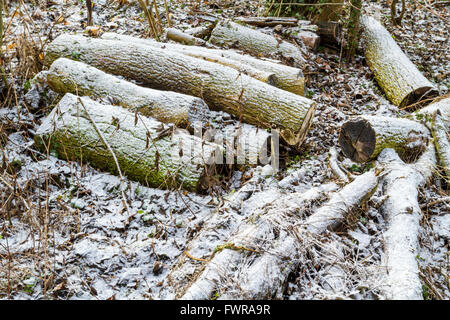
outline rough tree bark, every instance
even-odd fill
[[[46,54],[46,63],[51,63],[59,57],[70,57],[87,63],[104,71],[140,81],[147,85],[159,89],[171,90],[203,98],[210,107],[230,113],[244,121],[264,128],[273,127],[280,131],[281,138],[288,144],[296,148],[301,145],[311,124],[315,110],[315,103],[311,100],[282,90],[242,74],[231,68],[187,56],[173,51],[132,43],[126,43],[122,41],[108,40],[71,35],[61,35],[48,46]]]
[[[441,112],[442,120],[447,130],[450,130],[450,97],[445,97],[437,101],[432,103],[427,106],[416,111],[412,113],[410,117],[418,121],[422,121],[429,122],[432,118],[433,114],[438,110]]]
[[[387,30],[378,21],[371,17],[362,15],[361,20],[362,31],[361,35],[365,44],[365,54],[366,60],[378,83],[385,93],[388,99],[394,104],[402,108],[405,108],[423,100],[435,96],[437,92],[433,84],[425,78],[417,68],[401,50]]]
[[[432,143],[429,143],[427,150],[415,164],[405,164],[399,157],[393,149],[385,149],[378,158],[378,162],[386,168],[388,173],[381,181],[384,193],[388,196],[382,207],[388,224],[388,228],[384,235],[387,272],[387,283],[386,294],[388,299],[415,300],[422,300],[422,286],[419,277],[419,270],[417,262],[419,225],[422,215],[418,201],[418,192],[417,188],[425,184],[427,180],[432,174],[435,162],[435,151]]]
[[[199,98],[169,91],[161,91],[143,87],[137,85],[104,72],[86,64],[64,58],[60,58],[53,62],[46,75],[47,82],[51,89],[59,93],[70,93],[80,95],[85,95],[99,98],[106,97],[113,99],[114,103],[133,111],[137,111],[146,116],[150,116],[162,122],[168,123],[169,122],[181,127],[187,127],[199,122],[203,124],[209,120],[209,109],[205,102]]]
[[[279,59],[283,61],[292,61],[295,67],[303,68],[306,63],[299,48],[293,44],[285,41],[276,39],[275,37],[236,23],[229,21],[220,21],[213,30],[209,39],[210,43],[220,46],[224,46],[232,48],[237,48],[256,56],[262,56]]]
[[[429,136],[429,131],[425,126],[417,122],[406,119],[377,116],[360,116],[344,123],[341,128],[339,136],[339,143],[342,150],[345,155],[354,161],[359,162],[365,162],[375,158],[385,148],[393,148],[400,154],[403,159],[411,160],[415,160],[418,155],[425,150]]]
[[[341,43],[342,30],[341,25],[339,22],[327,21],[322,21],[315,24],[319,27],[317,32],[321,38],[321,42],[322,44],[333,45],[333,46],[337,45]]]
[[[356,208],[370,198],[378,184],[378,177],[373,170],[357,177],[354,181],[332,196],[330,200],[321,207],[302,223],[291,218],[303,213],[310,205],[315,200],[337,188],[336,184],[331,184],[311,189],[303,194],[293,194],[288,197],[283,197],[273,203],[262,211],[255,211],[253,215],[254,219],[250,218],[242,223],[235,235],[231,237],[222,250],[216,254],[203,271],[184,294],[182,299],[208,299],[230,277],[233,266],[239,265],[244,266],[237,279],[233,279],[235,284],[225,292],[219,292],[220,299],[268,299],[281,296],[285,284],[290,273],[297,267],[299,255],[305,251],[304,243],[309,237],[320,234],[329,229],[333,230],[343,223]],[[243,262],[250,254],[252,261]]]
[[[100,140],[96,126],[114,152],[120,166],[121,171],[131,179],[152,187],[166,188],[179,187],[192,191],[201,191],[209,186],[210,179],[214,173],[215,165],[212,160],[216,151],[222,152],[218,146],[204,141],[183,131],[176,131],[171,127],[150,118],[140,117],[120,107],[100,104],[87,97],[80,98],[83,104],[80,104],[77,96],[67,93],[49,115],[44,119],[35,136],[35,143],[44,153],[51,152],[66,160],[79,160],[88,161],[93,167],[116,174],[118,173],[113,157],[108,149]]]
[[[228,65],[240,71],[243,66],[250,67],[265,73],[274,74],[275,76],[273,84],[277,87],[300,95],[304,95],[304,77],[302,72],[300,69],[284,65],[275,61],[261,60],[248,55],[241,54],[231,50],[221,50],[190,46],[185,46],[177,44],[165,43],[158,42],[151,39],[144,39],[112,33],[104,33],[101,38],[112,40],[131,41],[140,44],[154,46],[160,48],[165,48],[191,56],[195,57],[204,56],[218,56],[238,62],[238,64]],[[256,79],[260,80],[257,76]],[[252,76],[250,72],[248,74]]]

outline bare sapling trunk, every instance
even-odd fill
[[[444,179],[448,185],[450,182],[450,146],[448,132],[444,123],[443,118],[440,111],[438,110],[434,113],[431,125],[431,129],[439,161],[440,166],[444,174]]]

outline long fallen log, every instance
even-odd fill
[[[429,136],[429,131],[425,126],[417,122],[407,119],[377,116],[360,116],[344,123],[340,130],[339,143],[344,155],[356,162],[365,162],[375,158],[385,148],[392,148],[396,150],[403,159],[411,160],[415,160],[418,155],[425,150]]]
[[[223,46],[231,48],[237,48],[256,56],[262,56],[279,59],[283,61],[288,61],[292,62],[294,66],[302,68],[305,66],[306,62],[299,48],[293,44],[283,40],[279,40],[272,36],[242,25],[229,21],[220,21],[214,28],[209,39],[211,43],[219,46]]]
[[[146,116],[150,116],[162,122],[169,123],[173,123],[180,127],[185,127],[192,126],[195,122],[204,123],[208,121],[209,109],[205,102],[199,98],[169,91],[161,91],[142,87],[104,72],[86,64],[64,58],[60,58],[53,62],[47,73],[47,83],[52,90],[59,93],[70,93],[82,96],[90,96],[98,98],[103,97],[108,97],[113,99],[119,105],[133,111],[137,111]]]
[[[427,180],[432,174],[435,162],[435,151],[432,143],[429,143],[428,148],[415,164],[405,164],[399,157],[393,149],[386,149],[378,156],[378,162],[388,170],[388,174],[383,178],[381,183],[384,193],[388,196],[382,207],[385,216],[388,224],[388,228],[384,235],[387,272],[387,283],[386,294],[388,299],[399,300],[423,300],[422,287],[419,275],[419,270],[417,259],[419,244],[418,239],[419,225],[422,215],[418,201],[418,192],[417,188],[425,184]]]
[[[221,150],[217,145],[209,143],[180,131],[171,132],[171,127],[153,119],[145,117],[141,117],[120,107],[100,104],[87,97],[79,98],[73,94],[67,93],[53,110],[43,121],[35,135],[36,146],[45,153],[50,152],[65,160],[80,160],[87,161],[95,168],[117,174],[118,170],[109,149],[113,150],[121,171],[131,179],[152,187],[165,188],[182,187],[187,190],[194,191],[201,191],[207,188],[211,182],[211,178],[216,167],[214,160],[215,152]],[[100,133],[104,138],[109,147],[101,143]]]
[[[319,234],[323,233],[327,230],[333,231],[340,227],[348,216],[356,207],[368,201],[375,191],[378,185],[378,174],[375,173],[375,169],[357,177],[350,183],[332,197],[326,204],[322,206],[312,215],[307,219],[305,223],[307,230],[315,234]]]
[[[383,90],[390,101],[401,108],[405,108],[426,99],[432,98],[437,95],[437,91],[434,85],[426,79],[413,63],[408,58],[403,52],[386,29],[375,19],[369,16],[362,15],[360,23],[362,31],[361,36],[364,41],[365,47],[365,54],[366,60],[378,83]]]
[[[231,50],[222,50],[191,46],[185,46],[177,44],[165,43],[158,42],[152,39],[144,39],[113,33],[106,33],[102,35],[102,39],[117,40],[139,43],[140,44],[154,46],[159,48],[173,50],[194,57],[206,57],[217,56],[238,62],[235,65],[226,59],[226,65],[239,71],[243,70],[256,79],[261,80],[259,76],[252,75],[254,69],[259,70],[267,74],[274,74],[273,85],[284,90],[304,96],[304,86],[305,80],[302,72],[300,69],[284,65],[275,61],[271,61],[258,59],[248,55],[241,54]],[[220,58],[213,62],[220,63]],[[246,65],[248,69],[243,69]]]
[[[61,35],[48,46],[46,53],[46,62],[51,63],[59,57],[69,57],[89,64],[104,71],[139,81],[153,88],[171,90],[203,98],[210,107],[230,113],[246,122],[265,128],[272,127],[279,130],[282,139],[288,144],[296,148],[301,145],[311,124],[315,110],[315,103],[311,100],[282,90],[242,74],[231,68],[194,58],[175,52],[139,44],[120,41],[99,39],[73,35]]]

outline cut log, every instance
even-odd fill
[[[189,34],[185,33],[180,30],[173,28],[169,28],[167,29],[166,38],[186,45],[204,46],[208,44],[205,40],[198,38],[195,37]]]
[[[108,97],[124,108],[139,112],[146,116],[150,116],[162,122],[169,123],[173,123],[180,127],[186,127],[191,126],[196,122],[203,124],[209,120],[209,108],[202,99],[178,93],[167,91],[162,91],[141,87],[125,80],[120,79],[86,64],[64,58],[60,58],[53,62],[47,74],[47,83],[53,91],[60,93],[68,93],[99,98]]]
[[[239,63],[234,67],[230,64],[229,66],[235,68],[242,68],[242,65],[256,69],[269,74],[273,73],[275,76],[273,85],[277,87],[300,95],[304,95],[304,77],[302,72],[300,69],[287,66],[277,62],[258,59],[248,55],[241,54],[231,50],[225,50],[209,49],[201,47],[188,46],[184,46],[176,44],[163,43],[150,39],[144,39],[121,35],[114,33],[104,33],[101,38],[112,40],[131,41],[137,43],[175,51],[194,57],[208,56],[217,56],[236,61]],[[251,75],[250,71],[245,71],[247,72]]]
[[[215,168],[214,153],[221,150],[217,145],[205,142],[197,137],[186,134],[183,130],[171,132],[173,128],[151,118],[139,117],[123,108],[110,105],[103,105],[94,101],[87,97],[79,98],[73,94],[67,93],[49,115],[44,119],[35,136],[35,142],[38,148],[44,152],[56,153],[58,157],[68,160],[80,160],[87,161],[95,168],[117,174],[118,170],[113,160],[113,156],[105,145],[100,142],[99,130],[113,151],[123,174],[147,186],[162,188],[182,187],[187,190],[200,192],[208,187]]]
[[[364,41],[365,47],[365,54],[366,60],[378,83],[385,93],[387,97],[392,103],[401,108],[406,108],[413,105],[417,106],[420,101],[431,98],[437,95],[437,91],[434,85],[424,77],[416,67],[401,50],[387,30],[378,21],[371,17],[367,16],[361,16],[360,24],[362,29],[361,37]]]
[[[249,53],[255,56],[263,56],[271,58],[276,58],[281,60],[290,62],[296,67],[304,68],[306,62],[299,48],[293,44],[276,38],[272,36],[242,25],[229,21],[220,21],[213,30],[209,41],[213,44],[226,47],[239,49]]]
[[[434,114],[431,125],[431,129],[434,140],[435,146],[439,160],[440,165],[443,169],[444,177],[443,177],[448,185],[450,181],[450,145],[448,135],[448,131],[445,126],[442,115],[438,109]]]
[[[91,38],[74,35],[61,35],[48,46],[46,54],[46,63],[51,63],[59,57],[70,57],[89,64],[104,71],[142,82],[147,85],[157,89],[171,90],[203,98],[211,108],[224,111],[236,116],[245,122],[265,128],[270,127],[276,128],[285,142],[295,148],[299,147],[305,138],[312,121],[315,110],[315,103],[311,100],[285,91],[269,85],[240,73],[234,69],[198,59],[165,49],[120,41]]]
[[[344,123],[341,128],[339,136],[339,144],[345,156],[356,162],[365,162],[374,159],[385,148],[393,148],[400,154],[402,158],[408,161],[415,160],[426,147],[429,136],[429,131],[425,126],[417,122],[406,119],[377,116],[360,116]]]
[[[387,272],[387,279],[386,298],[396,300],[423,300],[422,288],[417,260],[419,244],[418,239],[419,225],[422,215],[418,201],[418,192],[417,188],[425,184],[427,180],[432,174],[435,162],[435,151],[432,143],[429,143],[428,147],[416,164],[407,165],[401,160],[393,149],[385,149],[378,158],[379,163],[387,168],[388,173],[383,179],[381,183],[384,193],[388,196],[382,207],[388,226],[387,230],[384,235]]]
[[[297,18],[291,17],[237,17],[236,21],[250,25],[261,27],[272,27],[277,25],[290,26],[297,26],[299,22]]]

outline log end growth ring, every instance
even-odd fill
[[[365,162],[369,160],[375,149],[376,143],[376,135],[374,130],[368,121],[362,118],[356,118],[344,123],[339,134],[339,144],[345,156],[356,162]]]

